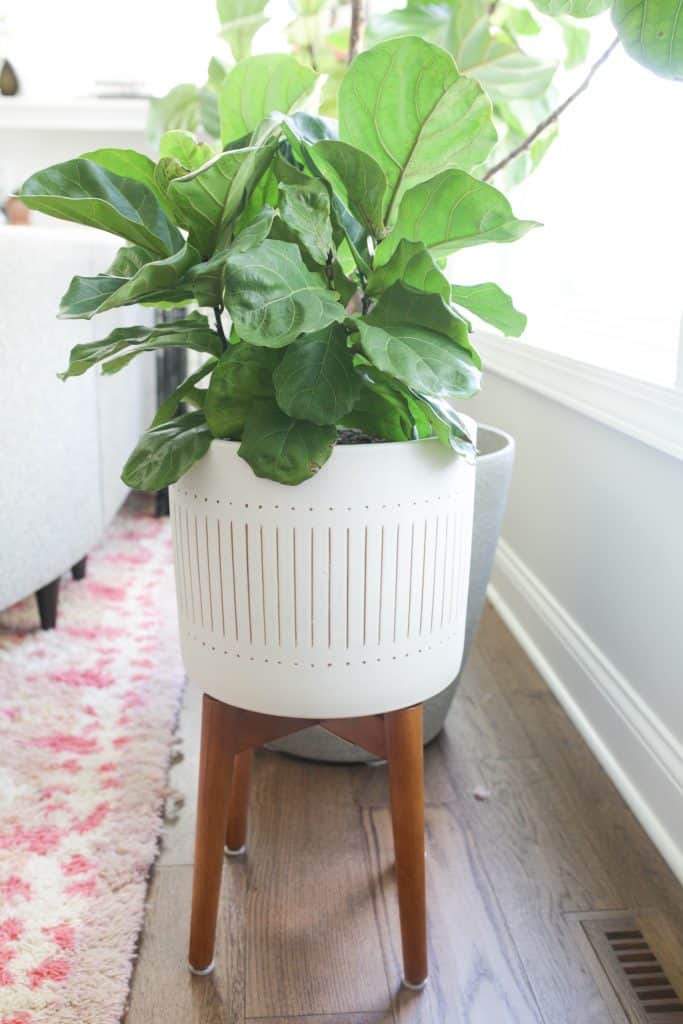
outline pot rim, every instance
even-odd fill
[[[494,451],[477,455],[477,463],[494,458],[499,457],[509,449],[515,447],[515,439],[511,434],[501,428],[483,422],[477,421],[478,441],[480,432],[485,431],[497,435],[505,440],[505,444],[500,448]]]

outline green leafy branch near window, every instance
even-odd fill
[[[557,99],[556,79],[560,64],[554,57],[529,53],[529,39],[561,33],[565,49],[564,68],[577,68],[587,60],[590,40],[589,19],[611,7],[618,37],[632,57],[666,78],[683,77],[683,28],[679,0],[551,0],[533,0],[533,4],[509,3],[498,0],[408,0],[406,6],[371,19],[367,28],[367,43],[404,35],[417,35],[449,50],[460,72],[476,79],[490,95],[499,140],[482,172],[487,179],[504,170],[503,183],[508,186],[520,181],[538,166],[557,134],[558,117],[586,88],[615,47],[616,40],[589,70],[584,80],[567,98]],[[339,27],[349,5],[333,0],[292,0],[293,18],[286,33],[294,55],[327,76],[322,92],[321,112],[336,117],[338,91],[348,58],[361,46],[365,24],[363,0],[351,0],[351,26]],[[151,102],[150,133],[156,139],[168,128],[181,127],[219,137],[217,105],[226,69],[215,57],[210,63],[207,83],[201,88],[188,84],[176,86],[166,97]],[[216,0],[222,35],[236,63],[250,54],[254,35],[265,23],[266,0]]]
[[[299,110],[317,87],[317,74],[290,55],[247,57],[225,76],[217,111],[223,147],[218,151],[182,129],[163,135],[158,162],[130,150],[104,149],[36,173],[21,187],[21,200],[32,209],[111,232],[128,242],[103,274],[74,278],[61,302],[61,317],[88,319],[109,309],[139,303],[164,308],[195,303],[200,309],[171,324],[118,328],[100,340],[73,347],[65,379],[97,365],[111,375],[144,352],[180,346],[203,354],[201,366],[165,401],[124,468],[123,479],[132,487],[155,490],[176,480],[206,452],[213,438],[233,438],[255,474],[293,485],[313,476],[332,453],[340,428],[356,428],[389,442],[433,437],[455,453],[473,458],[473,444],[451,403],[478,391],[482,364],[470,340],[470,311],[509,335],[520,335],[527,321],[501,289],[490,281],[470,287],[451,282],[445,274],[446,257],[484,243],[512,243],[536,224],[516,219],[504,194],[476,176],[496,141],[490,100],[477,81],[460,74],[448,52],[417,37],[401,37],[362,52],[350,66],[339,88],[339,122]],[[178,414],[182,402],[193,410]]]

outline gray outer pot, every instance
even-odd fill
[[[500,430],[484,425],[479,425],[477,439],[479,451],[477,462],[473,536],[465,643],[461,670],[448,687],[425,703],[424,710],[425,743],[429,742],[441,731],[461,677],[480,620],[506,505],[514,458],[515,443],[512,437]],[[376,759],[364,751],[316,726],[268,745],[271,749],[308,759],[331,762],[366,762]]]

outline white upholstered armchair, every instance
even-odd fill
[[[150,320],[151,312],[137,308],[115,311],[90,321],[58,320],[56,315],[60,298],[74,274],[92,275],[105,270],[117,247],[117,239],[78,228],[0,227],[0,369],[2,384],[0,419],[0,610],[35,591],[44,627],[55,625],[59,577],[74,566],[77,577],[85,570],[85,558],[128,493],[119,476],[125,458],[153,416],[155,393],[154,356],[141,356],[121,375],[107,379],[94,371],[63,383],[55,375],[66,367],[70,346],[106,335],[114,326]]]

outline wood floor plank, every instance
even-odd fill
[[[245,1003],[245,918],[247,875],[246,865],[236,862],[225,866],[218,927],[215,972],[207,977],[194,977],[187,968],[187,957],[192,879],[192,868],[188,866],[158,866],[151,884],[139,957],[136,964],[129,1004],[123,1024],[236,1024],[243,1024]]]
[[[382,1013],[346,1013],[342,1015],[307,1015],[296,1017],[290,1017],[248,1018],[252,1022],[262,1024],[390,1024],[393,1020],[393,1011],[389,1011]]]
[[[247,985],[247,1016],[256,1017],[347,1014],[354,1012],[387,1012],[391,1005],[372,902],[365,843],[358,809],[353,802],[352,769],[338,766],[316,765],[266,752],[257,757],[250,820]]]
[[[546,1023],[561,1024],[577,1020],[584,1024],[627,1024],[623,1013],[613,1016],[587,966],[572,925],[565,918],[566,912],[618,908],[620,897],[578,822],[568,822],[557,802],[554,784],[540,760],[514,759],[509,761],[461,762],[459,770],[466,790],[488,794],[484,800],[470,797],[458,804],[458,810],[472,831]]]
[[[654,906],[669,919],[679,944],[683,947],[683,889],[565,712],[510,633],[495,613],[488,608],[484,633],[487,647],[479,647],[494,672],[496,683],[525,732],[537,756],[543,760],[554,782],[553,790],[560,795],[568,809],[568,815],[583,826],[592,846],[619,893],[621,905],[636,910]]]
[[[505,920],[471,834],[456,817],[451,806],[429,807],[426,812],[430,979],[422,993],[410,992],[400,987],[401,971],[400,936],[396,899],[390,814],[385,808],[365,809],[363,816],[371,859],[374,884],[374,901],[388,976],[394,999],[394,1010],[398,1024],[434,1024],[446,1021],[450,1024],[540,1024],[542,1019]]]

